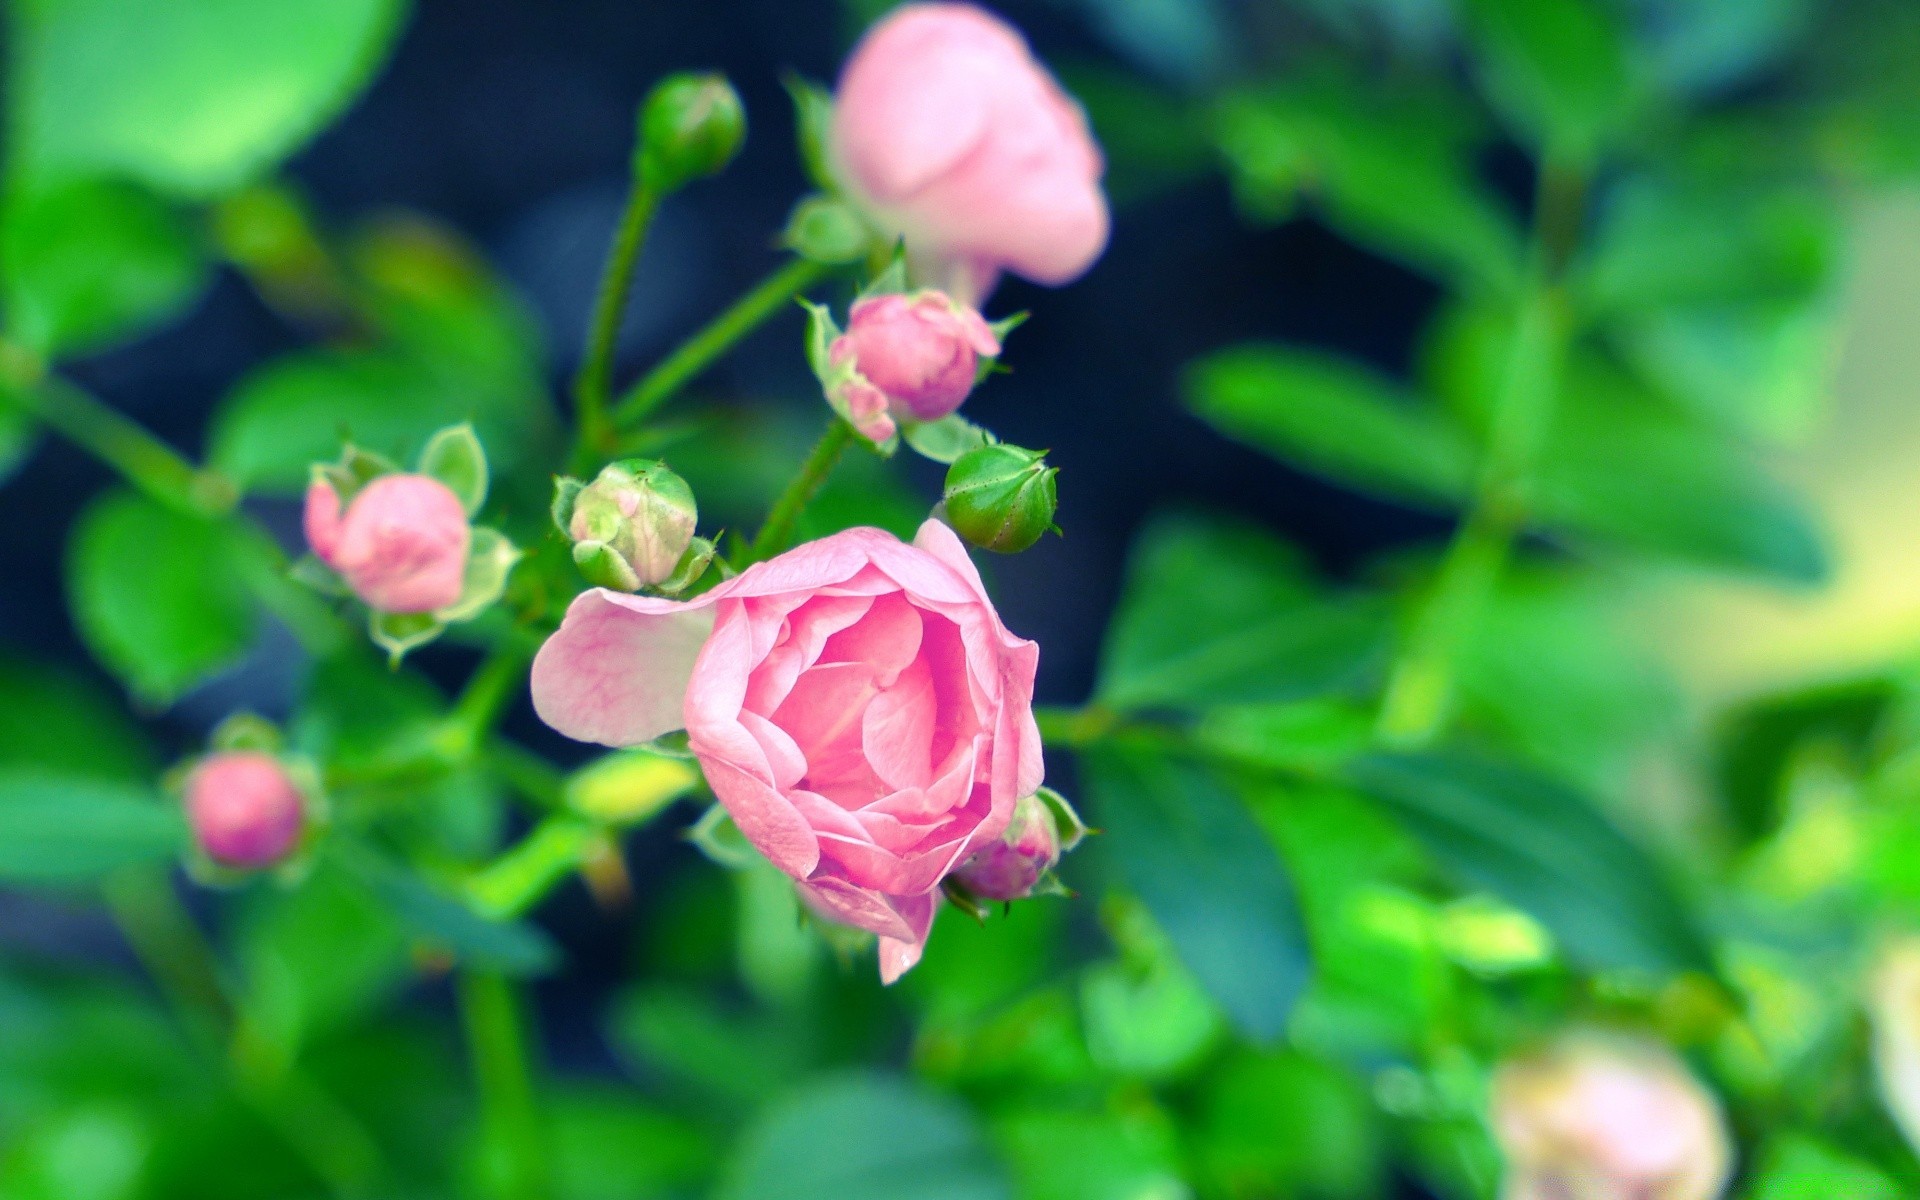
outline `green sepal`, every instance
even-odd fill
[[[504,535],[488,527],[474,527],[460,596],[454,603],[436,611],[433,616],[443,623],[465,621],[477,615],[497,601],[504,592],[508,576],[522,554]]]
[[[828,149],[830,142],[834,103],[830,93],[819,85],[789,70],[783,75],[782,81],[795,106],[796,139],[805,172],[815,185],[828,191],[835,191],[839,186],[831,167]]]
[[[323,595],[338,598],[343,598],[351,595],[351,589],[343,577],[311,553],[295,561],[288,569],[289,578]]]
[[[563,535],[569,536],[573,512],[577,499],[586,486],[581,480],[566,476],[554,476],[554,494],[550,511],[555,525]]]
[[[428,439],[417,460],[417,471],[446,485],[461,501],[469,517],[476,514],[484,503],[489,487],[489,471],[485,451],[470,423],[440,429]]]
[[[369,620],[369,635],[372,641],[388,653],[390,666],[397,669],[407,653],[431,642],[444,631],[446,624],[436,613],[387,613],[372,611]]]
[[[230,715],[217,726],[209,737],[209,744],[215,751],[254,751],[270,754],[278,754],[284,746],[284,739],[278,727],[259,715],[248,711],[241,711]]]
[[[715,864],[731,870],[743,870],[751,867],[762,858],[744,836],[721,805],[715,803],[682,836]]]
[[[624,592],[635,592],[641,587],[641,581],[631,565],[610,545],[603,541],[586,540],[575,543],[572,548],[573,561],[583,577],[594,586]]]
[[[675,595],[685,591],[699,581],[713,562],[718,552],[714,542],[703,538],[695,537],[682,557],[673,574],[656,585],[654,589],[664,594]]]
[[[875,275],[859,293],[856,299],[861,300],[889,294],[905,294],[908,290],[908,269],[904,239],[895,242],[891,252],[891,256],[885,268]]]
[[[962,418],[956,413],[930,422],[901,422],[901,433],[906,443],[922,456],[939,463],[950,465],[966,453],[985,446],[997,444],[998,440],[991,432]]]

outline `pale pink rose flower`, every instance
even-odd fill
[[[358,492],[344,508],[336,490],[323,479],[312,482],[306,496],[305,531],[311,549],[320,560],[341,575],[353,592],[375,610],[392,613],[430,612],[453,604],[462,593],[471,535],[465,507],[453,491],[435,478],[416,474],[392,474],[375,479]]]
[[[1105,167],[1081,109],[1031,55],[1022,35],[998,17],[966,3],[919,3],[900,7],[870,30],[845,65],[837,89],[831,140],[837,173],[883,229],[906,238],[909,254],[928,276],[965,301],[979,303],[1003,268],[1041,284],[1062,285],[1083,274],[1105,249],[1110,217],[1100,182]]]
[[[910,545],[881,530],[860,527],[800,546],[686,602],[594,590],[579,596],[532,666],[532,696],[541,719],[571,738],[618,747],[638,744],[683,727],[716,795],[749,842],[796,882],[806,902],[823,915],[879,934],[882,976],[889,983],[918,960],[937,906],[940,882],[975,848],[999,838],[1020,798],[1037,790],[1043,775],[1041,744],[1030,706],[1038,647],[1006,631],[955,534],[930,520]]]
[[[848,327],[829,347],[829,362],[853,365],[852,387],[863,381],[882,394],[891,418],[925,422],[940,419],[958,409],[973,388],[981,357],[998,356],[1002,346],[978,310],[954,302],[941,292],[929,290],[910,295],[886,294],[859,300],[851,308]],[[849,413],[871,406],[848,395]]]
[[[190,774],[186,787],[186,804],[190,826],[196,842],[212,860],[233,867],[255,869],[271,866],[285,858],[298,842],[305,822],[305,802],[283,765],[271,755],[250,750],[218,753],[203,759]]]
[[[1494,1132],[1509,1165],[1504,1200],[1712,1200],[1722,1194],[1731,1172],[1731,1151],[1719,1105],[1668,1049],[1650,1041],[1585,1035],[1572,1037],[1542,1053],[1507,1063],[1495,1074],[1492,1111]]]

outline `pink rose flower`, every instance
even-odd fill
[[[682,602],[595,589],[579,596],[532,666],[532,696],[541,719],[571,738],[614,746],[634,746],[683,727],[718,799],[751,844],[799,884],[804,899],[823,915],[879,934],[882,977],[889,983],[918,960],[937,906],[939,882],[974,850],[1001,835],[1019,798],[1037,790],[1043,775],[1041,745],[1030,707],[1038,647],[1006,631],[957,537],[943,525],[929,520],[911,545],[875,528],[853,529],[807,544],[755,566],[697,598]]]
[[[956,411],[973,388],[981,356],[997,356],[1002,348],[992,329],[975,308],[954,303],[942,292],[927,290],[912,295],[886,294],[857,301],[851,308],[847,330],[831,342],[827,357],[843,380],[838,386],[839,407],[865,436],[884,442],[896,432],[895,420],[934,421]]]
[[[216,862],[238,868],[259,869],[281,862],[298,842],[305,822],[305,801],[281,763],[269,754],[252,751],[233,751],[214,754],[199,762],[189,777],[185,792],[188,820],[197,844]]]
[[[315,479],[306,495],[305,532],[313,554],[343,577],[353,592],[375,610],[392,613],[430,612],[451,605],[461,597],[472,533],[463,503],[445,483],[421,474],[393,474],[374,479],[343,508],[340,496],[326,480]]]
[[[1105,166],[1079,107],[1031,55],[1021,35],[999,18],[969,4],[926,3],[904,5],[869,31],[846,64],[838,85],[831,140],[838,174],[881,226],[906,238],[909,253],[960,298],[978,303],[1003,268],[1049,286],[1070,282],[1088,269],[1106,245],[1110,220],[1100,181]]]

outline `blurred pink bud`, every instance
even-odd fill
[[[1732,1169],[1729,1142],[1719,1105],[1667,1048],[1651,1041],[1584,1035],[1571,1038],[1543,1052],[1504,1064],[1493,1079],[1493,1130],[1508,1163],[1504,1200],[1712,1200],[1722,1194]]]
[[[342,576],[354,593],[375,610],[391,613],[429,612],[452,605],[462,594],[471,535],[464,504],[448,486],[423,474],[393,474],[374,479],[343,507],[339,494],[325,479],[315,479],[306,494],[305,529],[310,547],[319,559]]]
[[[208,756],[193,771],[185,788],[188,815],[195,840],[210,858],[226,866],[254,869],[269,867],[284,859],[297,844],[305,822],[304,800],[282,764],[270,754],[256,751],[229,751]]]
[[[957,880],[974,896],[984,900],[1011,901],[1029,897],[1044,876],[1057,865],[1062,851],[1062,836],[1050,807],[1039,795],[1030,795],[1019,801],[1002,836],[969,858],[956,873]]]
[[[1050,286],[1064,284],[1082,275],[1105,248],[1110,220],[1100,181],[1105,166],[1080,108],[1033,57],[1018,31],[982,9],[964,3],[906,4],[870,30],[848,61],[839,80],[832,132],[836,170],[882,229],[905,236],[910,255],[971,302],[982,300],[1001,268]]]
[[[955,303],[942,292],[927,290],[912,295],[886,294],[857,301],[850,309],[848,329],[831,343],[828,360],[833,366],[850,368],[841,399],[856,428],[879,427],[873,395],[866,394],[863,384],[877,392],[890,417],[918,421],[938,420],[958,409],[973,387],[981,358],[1000,354],[1000,342],[977,309]],[[883,440],[892,433],[890,421],[885,433],[874,440]]]

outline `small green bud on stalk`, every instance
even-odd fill
[[[657,196],[664,196],[696,180],[718,173],[737,155],[746,135],[746,122],[743,105],[729,81],[719,73],[682,73],[669,76],[654,87],[642,106],[635,169],[642,183]]]
[[[634,459],[609,464],[592,483],[580,488],[572,481],[560,481],[554,517],[574,543],[573,556],[585,576],[596,585],[629,592],[673,578],[694,540],[698,512],[692,491],[682,478],[656,460]]]
[[[980,447],[965,454],[953,463],[947,476],[944,501],[948,523],[972,544],[1000,553],[1017,553],[1033,545],[1052,525],[1057,502],[1056,469],[1046,466],[1043,451],[1034,451],[1002,443]]]

